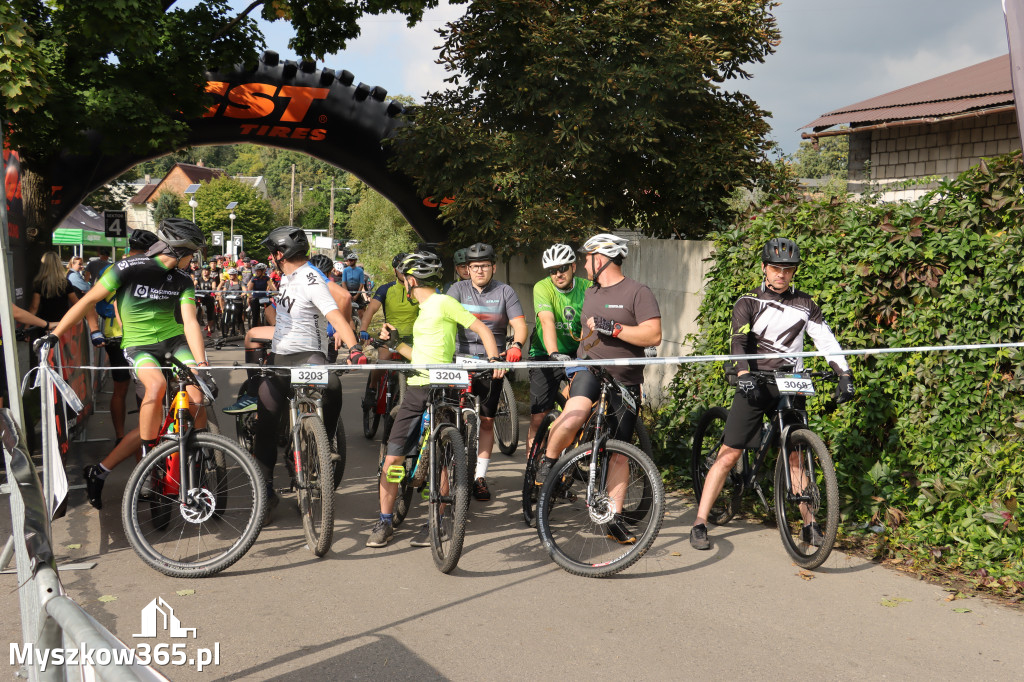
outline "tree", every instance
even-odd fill
[[[829,177],[847,179],[848,171],[849,136],[845,135],[819,137],[817,147],[810,141],[801,141],[798,150],[789,158],[794,164],[794,171],[798,178],[825,178]]]
[[[158,224],[161,220],[171,217],[186,217],[191,218],[191,212],[186,216],[184,215],[185,203],[174,192],[162,192],[157,199],[153,211],[153,217],[154,223]]]
[[[113,154],[147,154],[179,146],[186,134],[186,121],[200,115],[207,106],[204,93],[208,65],[251,63],[265,41],[248,13],[259,7],[265,20],[287,20],[296,31],[288,46],[307,59],[341,51],[359,32],[358,20],[364,15],[399,11],[412,24],[420,20],[424,9],[435,6],[438,0],[368,0],[340,3],[335,0],[255,1],[237,16],[224,0],[200,0],[188,9],[174,8],[174,0],[98,0],[54,3],[37,0],[7,0],[0,4],[0,116],[7,127],[5,142],[22,154],[22,195],[28,227],[48,236],[53,225],[47,213],[52,191],[47,176],[63,151],[82,152],[95,140],[102,140],[102,152]]]
[[[360,241],[356,248],[361,264],[374,281],[378,283],[393,279],[391,262],[396,253],[414,251],[419,238],[409,224],[392,204],[380,194],[364,186],[360,187],[361,199],[353,206],[348,223],[348,229],[351,237]]]
[[[196,221],[206,236],[210,255],[219,255],[217,247],[211,247],[211,231],[223,231],[226,245],[231,233],[231,221],[228,215],[234,211],[233,234],[243,236],[243,249],[248,255],[263,258],[267,253],[260,243],[276,225],[269,202],[255,188],[227,177],[219,177],[201,185],[194,195],[196,203]],[[230,212],[226,207],[232,200],[239,204]]]
[[[765,113],[750,97],[724,89],[728,79],[749,77],[743,65],[764,60],[780,39],[768,0],[714,0],[702,3],[666,3],[653,0],[522,0],[513,4],[497,0],[477,0],[469,5],[465,16],[442,29],[441,61],[452,74],[453,89],[429,95],[395,145],[396,165],[414,176],[423,194],[452,200],[441,209],[460,241],[486,240],[508,252],[530,243],[569,239],[597,229],[634,228],[653,236],[698,236],[723,221],[723,201],[735,187],[759,173],[769,146]]]

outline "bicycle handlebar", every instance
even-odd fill
[[[212,390],[192,369],[170,353],[165,353],[164,358],[174,369],[177,376],[180,381],[197,386],[209,401],[211,405],[215,403],[215,397]]]

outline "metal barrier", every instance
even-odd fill
[[[65,594],[60,581],[51,538],[50,517],[63,497],[60,484],[54,485],[54,478],[63,478],[63,467],[57,477],[54,470],[60,461],[59,453],[53,453],[54,439],[43,432],[44,466],[42,482],[35,466],[26,450],[24,437],[11,411],[3,408],[0,412],[0,434],[9,480],[12,527],[12,544],[16,562],[23,638],[21,644],[11,643],[11,656],[31,680],[71,680],[90,679],[89,670],[103,680],[163,680],[167,679],[151,668],[134,663],[130,650]],[[74,392],[48,363],[44,354],[40,359],[40,386],[45,418],[55,407],[49,398],[55,388],[63,398],[73,405],[78,400]],[[90,664],[65,665],[67,651],[90,652]]]

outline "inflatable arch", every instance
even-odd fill
[[[417,195],[411,178],[388,169],[389,152],[381,143],[408,120],[397,117],[405,110],[401,104],[387,99],[386,89],[355,82],[353,73],[325,68],[317,69],[314,62],[281,61],[277,52],[266,51],[251,68],[240,67],[207,73],[207,91],[212,97],[212,104],[202,117],[188,122],[187,146],[231,144],[249,142],[303,152],[349,171],[392,202],[424,241],[444,242],[447,231],[440,219],[437,201]],[[139,163],[175,151],[168,149],[146,156],[112,156],[101,154],[62,159],[61,167],[55,171],[52,210],[57,224],[92,191]]]

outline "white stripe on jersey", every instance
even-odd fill
[[[328,345],[326,314],[338,308],[329,290],[326,277],[322,273],[307,262],[289,275],[282,275],[276,305],[276,319],[272,350],[276,354],[287,354],[303,352],[327,352]]]

